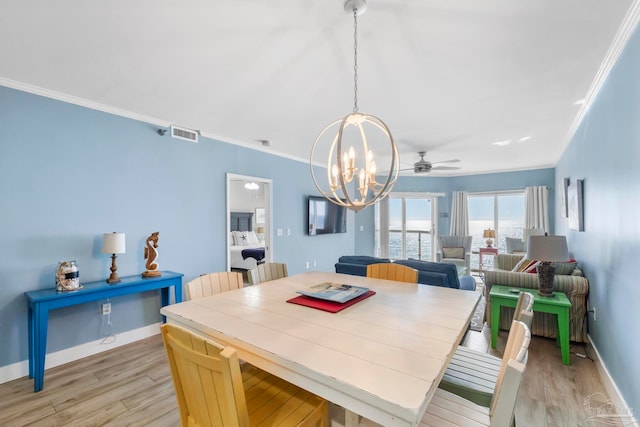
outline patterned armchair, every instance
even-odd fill
[[[589,290],[588,281],[582,274],[581,270],[577,266],[564,274],[558,271],[557,267],[553,283],[553,290],[565,293],[572,304],[570,311],[570,340],[576,342],[587,342],[586,311],[587,307],[586,298]],[[538,291],[538,274],[512,271],[524,256],[517,254],[497,254],[495,262],[495,269],[483,271],[484,275],[486,304],[485,313],[486,321],[490,324],[490,315],[491,311],[489,294],[492,286],[497,285],[527,288]],[[534,313],[531,333],[540,336],[555,338],[557,333],[557,320],[556,315],[545,313]],[[513,312],[512,308],[503,307],[500,317],[500,329],[509,329]]]
[[[472,236],[438,236],[438,247],[436,255],[437,262],[451,263],[457,265],[466,267],[469,274],[470,270],[471,250],[472,240]]]

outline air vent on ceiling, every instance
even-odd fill
[[[188,141],[195,143],[198,143],[198,137],[199,133],[196,131],[171,125],[170,128],[171,133],[171,137]]]

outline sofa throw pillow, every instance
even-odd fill
[[[554,263],[555,267],[555,274],[558,275],[571,275],[574,270],[577,266],[577,264],[576,260],[572,259],[567,262],[558,262]]]
[[[538,264],[536,260],[531,260],[526,258],[522,258],[514,267],[511,271],[514,272],[524,272],[530,267],[533,265],[534,267]]]
[[[453,258],[464,259],[464,248],[462,247],[450,247],[448,248],[446,247],[442,249],[443,254],[443,258]]]

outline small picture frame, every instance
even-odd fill
[[[256,224],[264,224],[265,222],[265,209],[263,208],[256,208],[255,213],[255,218]]]
[[[584,220],[583,197],[583,180],[576,180],[576,182],[568,186],[567,199],[568,207],[569,229],[577,231],[584,231]]]
[[[563,178],[562,182],[562,186],[560,190],[560,213],[561,217],[566,218],[568,217],[568,188],[570,184],[570,178]]]

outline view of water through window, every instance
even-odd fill
[[[487,229],[496,230],[496,237],[493,241],[493,247],[497,247],[500,253],[506,253],[506,237],[521,238],[524,225],[524,191],[515,191],[503,193],[468,194],[469,224],[469,231],[472,238],[472,248],[471,265],[472,269],[478,269],[478,248],[488,246],[482,232]],[[389,258],[394,259],[412,258],[424,260],[435,260],[435,253],[437,246],[433,241],[431,232],[433,225],[432,219],[431,200],[427,198],[389,198]],[[485,257],[485,264],[492,262],[492,257]],[[404,244],[403,248],[403,223],[405,231]]]

